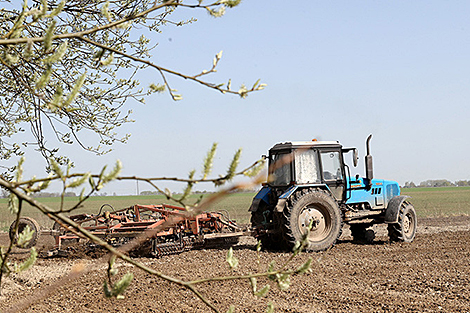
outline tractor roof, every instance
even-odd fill
[[[294,141],[290,142],[278,143],[271,148],[272,149],[277,150],[295,148],[306,148],[320,146],[328,146],[341,147],[341,144],[337,141]]]

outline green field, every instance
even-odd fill
[[[415,208],[419,217],[434,217],[447,216],[470,215],[470,187],[438,187],[436,188],[412,188],[402,189],[402,194],[405,195],[411,196],[410,200]]]
[[[163,196],[110,196],[102,197],[92,197],[79,209],[70,215],[81,213],[98,213],[100,208],[104,204],[110,204],[113,208],[118,209],[126,208],[136,204],[146,205],[147,204],[174,204]],[[248,210],[250,206],[254,193],[237,193],[226,197],[211,207],[209,211],[216,211],[225,210],[229,212],[230,218],[235,220],[239,223],[248,223],[250,218]],[[28,216],[33,218],[38,221],[41,226],[48,228],[52,227],[53,222],[43,215],[37,210],[26,204],[23,208],[23,216]],[[13,215],[10,215],[7,207],[8,199],[0,199],[0,226],[0,230],[6,231],[14,219]],[[60,198],[42,198],[36,199],[53,209],[58,209],[60,206]],[[77,201],[77,197],[67,197],[65,200],[65,208],[73,206]],[[198,195],[193,195],[192,198],[198,198]],[[109,210],[109,206],[105,209]]]
[[[442,187],[438,188],[420,188],[402,189],[402,194],[411,196],[410,200],[413,204],[419,217],[433,217],[463,215],[470,215],[470,187]],[[83,207],[79,209],[78,213],[97,213],[101,205],[106,204],[110,204],[116,209],[125,208],[137,204],[151,204],[170,203],[162,196],[109,196],[105,197],[93,197],[88,200]],[[248,210],[252,199],[255,193],[236,193],[225,198],[209,209],[214,211],[227,210],[231,218],[240,223],[248,223],[250,218]],[[7,230],[13,220],[13,216],[8,213],[7,204],[7,199],[0,199],[0,230]],[[43,216],[36,210],[27,205],[23,208],[23,215],[31,217],[35,219],[44,227],[48,228],[52,226],[52,222],[47,217]],[[60,202],[60,198],[42,198],[38,200],[51,207],[58,209]],[[70,206],[76,202],[77,198],[71,197],[66,199],[66,207]]]

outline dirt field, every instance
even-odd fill
[[[315,259],[312,273],[293,277],[291,287],[286,291],[281,291],[273,284],[268,296],[260,299],[253,296],[247,281],[212,282],[198,286],[202,293],[222,312],[226,312],[230,303],[236,306],[235,312],[265,312],[267,302],[272,301],[277,312],[470,312],[470,244],[470,217],[454,217],[435,219],[420,219],[416,240],[410,244],[390,244],[386,240],[384,227],[377,227],[378,236],[372,245],[353,244],[346,228],[340,241],[332,250],[320,253],[302,254],[292,267],[298,266],[311,256]],[[102,290],[105,264],[100,260],[87,257],[63,259],[42,259],[28,272],[10,276],[5,282],[0,301],[0,312],[211,312],[192,293],[180,287],[121,264],[120,274],[131,271],[135,274],[134,280],[125,294],[126,300],[105,299]],[[145,264],[164,273],[183,279],[190,279],[256,272],[258,259],[253,238],[245,238],[233,249],[241,264],[236,270],[230,271],[225,261],[227,250],[212,249],[192,251],[159,259],[139,259]],[[260,252],[260,259],[263,270],[272,259],[279,264],[288,257],[289,253]],[[86,268],[86,274],[74,279],[63,279],[77,263]],[[260,278],[258,284],[261,288],[268,282]],[[49,244],[47,238],[43,238],[39,246]],[[0,238],[0,243],[5,245],[5,233]],[[13,256],[17,258],[23,256],[17,253]]]

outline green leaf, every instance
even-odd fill
[[[38,90],[41,89],[47,86],[48,82],[49,83],[52,72],[52,66],[49,64],[47,64],[45,69],[43,73],[36,83],[35,87],[37,91]]]
[[[114,54],[112,53],[110,53],[108,57],[104,60],[101,60],[100,63],[101,65],[106,66],[110,65],[113,62],[114,58]]]
[[[90,176],[89,179],[89,183],[91,188],[94,189],[95,189],[96,185],[94,180],[92,176]]]
[[[80,186],[88,180],[91,174],[89,172],[87,173],[81,177],[75,179],[70,183],[66,185],[66,188],[75,188]]]
[[[40,191],[44,190],[48,188],[51,182],[51,180],[48,180],[41,182],[38,184],[37,189],[36,191]],[[52,174],[50,174],[49,173],[48,178],[51,178],[52,176]]]
[[[227,313],[231,313],[235,312],[235,307],[232,305],[231,305],[228,310]]]
[[[37,17],[40,18],[46,15],[48,9],[48,5],[47,0],[41,0],[41,11],[39,16]]]
[[[258,79],[254,84],[252,88],[254,90],[255,90],[260,81],[260,79]]]
[[[230,8],[232,8],[240,4],[241,0],[220,0],[219,3],[224,5]]]
[[[248,91],[245,85],[246,84],[242,84],[238,91],[238,95],[239,94],[241,98],[246,98],[248,94]]]
[[[51,11],[51,13],[45,17],[54,17],[58,15],[63,9],[65,5],[65,0],[61,1],[55,9]]]
[[[132,273],[126,273],[122,278],[121,280],[114,284],[112,292],[116,297],[120,295],[122,295],[127,288],[130,284],[134,276]]]
[[[191,193],[194,183],[194,182],[189,181],[191,182],[188,182],[186,187],[184,191],[182,197],[181,195],[180,201],[184,201]],[[189,174],[189,180],[193,180],[196,171],[194,170],[192,170]]]
[[[301,274],[303,274],[307,272],[307,271],[311,271],[311,264],[313,260],[311,257],[307,260],[307,261],[296,269],[296,273]]]
[[[103,184],[113,180],[117,178],[120,173],[122,169],[122,162],[119,160],[117,160],[114,167],[111,171],[111,172],[104,176],[101,177],[103,177],[102,180]]]
[[[23,174],[24,170],[23,165],[25,161],[25,158],[23,157],[22,156],[18,162],[18,166],[17,164],[16,169],[15,177],[17,182],[20,182],[22,180],[23,176]]]
[[[26,225],[23,230],[18,236],[16,244],[18,245],[16,246],[22,247],[26,246],[33,237],[33,236],[35,232],[31,229],[29,225]]]
[[[264,84],[260,84],[257,88],[256,90],[262,90],[268,85],[266,84],[262,83]]]
[[[46,31],[46,33],[44,37],[44,50],[46,53],[49,52],[52,46],[52,38],[54,34],[54,31],[56,27],[56,23],[58,23],[54,20],[52,20],[49,25]]]
[[[30,60],[30,59],[33,55],[33,42],[32,40],[28,40],[25,47],[24,52],[24,56],[26,60]]]
[[[105,16],[109,23],[110,21],[111,23],[111,14],[109,12],[109,1],[105,1],[107,2],[102,6],[101,13],[102,13],[104,17]]]
[[[48,103],[47,107],[53,112],[54,112],[64,104],[62,102],[63,90],[61,85],[57,85],[55,92],[53,96],[53,99]]]
[[[261,245],[261,240],[258,240],[257,247],[256,246],[256,251],[259,252],[261,251],[262,243]]]
[[[112,292],[109,288],[107,280],[104,280],[103,286],[103,290],[106,298],[110,298],[113,297]]]
[[[83,84],[85,80],[86,76],[86,74],[84,73],[77,79],[73,88],[71,92],[68,96],[66,100],[64,102],[64,106],[66,106],[70,105],[77,95]]]
[[[268,272],[270,273],[275,272],[275,268],[276,264],[275,260],[272,260],[269,265],[268,268]],[[275,281],[277,278],[275,274],[270,274],[272,275],[268,275],[268,279]]]
[[[66,52],[68,47],[68,41],[63,41],[56,50],[54,54],[50,55],[50,56],[43,60],[44,63],[49,64],[55,63],[62,59]]]
[[[79,201],[82,201],[84,198],[85,189],[84,187],[81,191],[80,195],[79,196]]]
[[[151,92],[155,92],[160,93],[164,92],[166,88],[166,85],[156,84],[152,83],[152,85],[151,83],[149,87],[151,91]]]
[[[261,289],[255,293],[255,296],[260,297],[265,297],[269,291],[270,289],[270,285],[267,285],[265,286]]]
[[[290,274],[284,273],[285,274],[281,274],[277,275],[277,283],[280,290],[284,291],[288,289],[291,283],[290,278]]]
[[[204,160],[203,173],[203,179],[207,178],[207,177],[211,172],[213,164],[213,159],[214,159],[217,148],[218,143],[213,143],[212,147],[211,148],[208,152]]]
[[[51,170],[58,176],[63,179],[64,178],[64,174],[62,170],[59,165],[54,158],[50,158],[49,160],[50,162]]]
[[[255,294],[257,290],[257,282],[256,278],[252,277],[250,277],[250,284],[252,289],[252,293]]]
[[[227,255],[226,260],[229,265],[231,269],[233,269],[237,267],[239,263],[239,260],[233,255],[233,251],[232,247],[230,247],[227,253]]]
[[[11,214],[15,214],[18,213],[19,205],[19,201],[17,197],[17,196],[12,193],[10,193],[8,201],[8,208]]]
[[[247,171],[246,170],[243,174],[248,177],[254,177],[258,175],[265,167],[265,165],[266,161],[263,159],[261,159],[257,161],[259,163]]]
[[[38,254],[35,248],[33,246],[30,251],[30,256],[24,262],[19,265],[16,271],[16,272],[20,272],[25,271],[32,267],[37,259]]]
[[[5,59],[6,63],[9,63],[7,64],[12,65],[18,62],[19,61],[19,57],[17,55],[7,54],[9,53],[5,54]]]
[[[183,98],[181,94],[174,94],[172,95],[173,99],[173,100],[178,101],[182,100]]]
[[[208,7],[206,7],[206,9],[210,15],[217,18],[218,17],[222,17],[225,13],[225,7],[221,7],[218,9],[212,9]]]
[[[266,310],[266,313],[273,313],[274,311],[274,306],[272,302],[269,302]]]
[[[233,158],[229,166],[229,168],[227,172],[227,179],[230,180],[235,176],[237,168],[238,167],[242,151],[241,147],[240,149],[238,149]]]

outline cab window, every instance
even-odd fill
[[[294,152],[295,158],[295,168],[296,182],[299,184],[306,184],[319,182],[318,166],[317,155],[317,151],[310,149],[299,149]]]
[[[323,176],[324,180],[329,181],[336,180],[340,180],[343,178],[341,168],[340,156],[339,152],[335,151],[328,152],[321,152],[321,160],[323,172]]]

